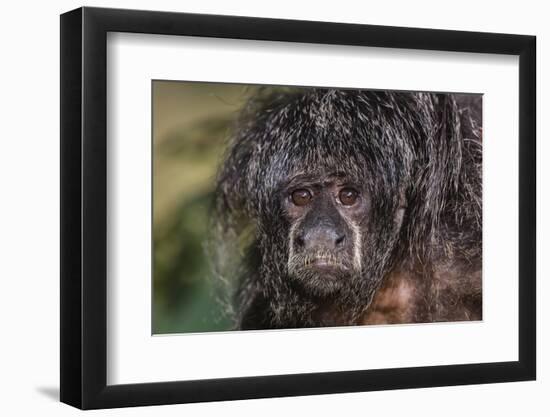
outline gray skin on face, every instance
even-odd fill
[[[330,174],[316,177],[312,175],[301,175],[292,179],[283,198],[284,215],[292,226],[289,233],[288,275],[311,293],[327,296],[340,290],[345,283],[351,276],[360,274],[362,262],[361,243],[362,239],[361,230],[366,218],[368,203],[366,192],[357,184],[350,183],[344,175]]]

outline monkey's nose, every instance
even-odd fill
[[[306,250],[333,250],[342,245],[345,239],[345,235],[334,229],[330,228],[319,228],[310,230],[302,236],[298,236],[297,243],[302,245]]]

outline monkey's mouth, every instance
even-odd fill
[[[304,262],[304,266],[307,267],[322,270],[332,270],[336,269],[341,270],[348,270],[349,268],[344,264],[338,260],[333,257],[317,257],[313,258],[309,258]]]
[[[331,274],[331,275],[349,272],[350,268],[341,258],[332,253],[321,253],[305,254],[300,257],[300,261],[296,260],[295,265],[300,267],[306,270],[319,272],[325,274]]]

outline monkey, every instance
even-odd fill
[[[244,330],[482,320],[482,158],[481,95],[324,88],[260,89],[247,103],[237,121],[216,179],[213,219],[215,273],[227,296],[224,301],[237,329]]]

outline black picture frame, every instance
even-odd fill
[[[61,357],[61,401],[82,409],[88,409],[320,394],[532,380],[536,379],[536,299],[535,295],[536,221],[536,148],[535,144],[536,72],[536,38],[531,36],[302,21],[84,7],[61,15]],[[121,32],[329,44],[515,55],[519,57],[519,336],[519,361],[505,362],[265,376],[118,385],[107,385],[106,301],[107,297],[106,247],[107,241],[107,181],[106,40],[108,32]]]

